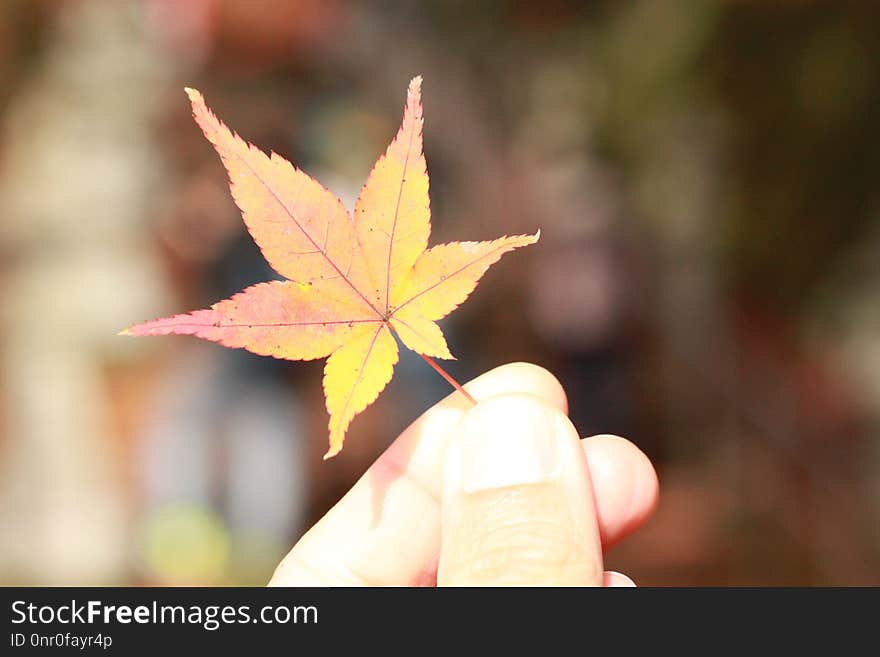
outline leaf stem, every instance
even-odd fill
[[[430,366],[452,386],[464,396],[471,404],[476,405],[477,403],[475,399],[450,375],[444,370],[430,357],[424,354],[419,354],[421,358],[425,360]]]

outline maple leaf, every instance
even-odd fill
[[[350,216],[343,204],[321,185],[274,152],[267,154],[240,138],[213,114],[198,91],[187,88],[195,120],[220,156],[229,176],[231,192],[248,230],[270,265],[287,280],[260,283],[204,309],[134,325],[120,333],[139,336],[177,334],[192,335],[228,346],[282,359],[307,360],[327,357],[323,383],[329,417],[330,446],[325,459],[340,452],[351,419],[373,402],[391,379],[398,356],[397,339],[422,356],[455,386],[460,388],[430,357],[453,359],[437,321],[451,312],[469,296],[486,270],[506,252],[536,242],[541,232],[481,242],[455,242],[427,248],[430,231],[429,180],[422,145],[421,77],[410,81],[402,124],[396,136],[375,165]]]

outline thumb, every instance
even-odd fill
[[[447,451],[442,505],[441,546],[438,574],[438,585],[601,585],[603,577],[601,546],[589,472],[578,434],[563,412],[537,398],[523,394],[505,394],[480,403],[463,417]]]

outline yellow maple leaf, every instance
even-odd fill
[[[397,338],[452,381],[429,357],[453,358],[436,321],[447,315],[468,297],[485,271],[506,252],[536,242],[540,234],[505,237],[485,242],[455,242],[427,248],[430,231],[429,180],[422,145],[421,77],[411,80],[401,129],[372,170],[356,204],[353,221],[343,204],[321,185],[274,152],[268,155],[231,131],[208,109],[199,91],[187,89],[196,122],[218,152],[229,175],[231,192],[248,230],[270,265],[288,280],[260,283],[205,309],[139,324],[122,331],[126,335],[188,334],[262,355],[293,360],[327,358],[323,383],[329,416],[330,446],[325,459],[340,452],[351,419],[373,402],[391,379],[398,356]]]

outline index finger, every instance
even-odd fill
[[[402,586],[434,583],[440,542],[439,499],[442,487],[444,455],[449,436],[471,404],[456,391],[423,414],[381,455],[343,498],[313,527],[299,541],[276,569],[269,585],[288,586],[379,585]],[[512,363],[487,372],[464,386],[477,400],[484,400],[504,393],[517,392],[534,395],[566,412],[567,403],[563,388],[554,376],[543,368],[527,363]]]

